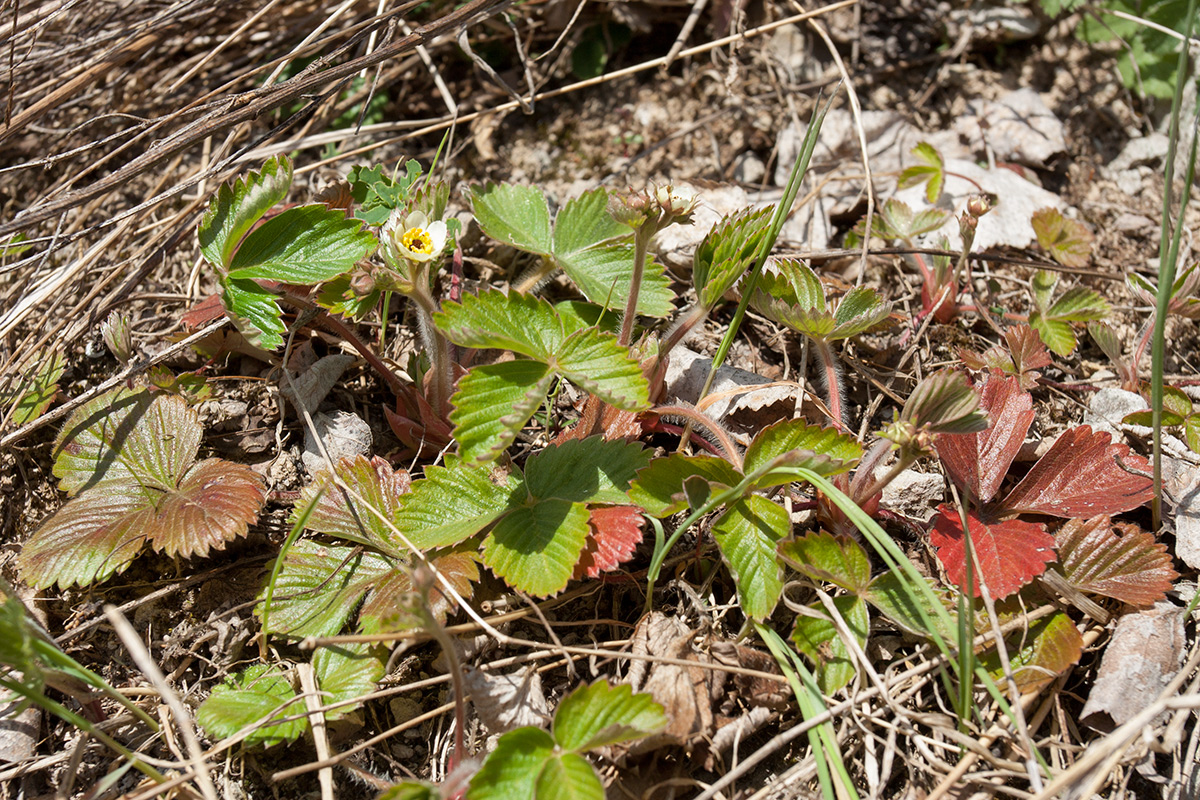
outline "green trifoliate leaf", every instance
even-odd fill
[[[684,489],[684,483],[694,476],[698,476],[708,482],[723,488],[730,488],[741,482],[743,476],[725,460],[710,456],[687,456],[679,454],[673,454],[667,457],[654,459],[645,469],[640,470],[628,493],[629,500],[656,518],[664,518],[689,507],[688,497]]]
[[[538,188],[506,184],[490,184],[483,187],[473,187],[470,194],[472,211],[483,232],[492,238],[524,251],[548,256],[552,252],[553,246],[550,229],[550,212],[544,195]]]
[[[544,800],[538,791],[538,781],[549,762],[555,758],[555,742],[549,733],[534,727],[524,727],[507,733],[500,737],[495,750],[489,753],[479,771],[472,777],[467,792],[467,800]],[[603,787],[598,785],[598,794],[585,796],[603,800]]]
[[[282,346],[285,327],[282,321],[282,314],[275,294],[252,280],[227,279],[221,282],[222,291],[221,300],[235,326],[250,344],[268,350]]]
[[[776,551],[780,541],[790,534],[791,523],[786,510],[763,496],[752,495],[729,506],[724,514],[713,524],[712,533],[733,575],[742,611],[750,618],[761,621],[771,614],[780,598],[783,588],[782,571]]]
[[[940,610],[932,605],[928,592],[911,585],[907,577],[896,570],[882,573],[873,580],[863,597],[891,621],[910,633],[931,639],[931,631],[936,631],[944,642],[955,642],[958,635],[952,600],[946,599]]]
[[[251,172],[246,176],[221,186],[198,226],[198,236],[202,253],[208,262],[222,271],[228,271],[235,248],[249,230],[272,207],[284,199],[292,181],[292,164],[286,156],[280,155],[267,160],[260,172]]]
[[[635,442],[608,441],[596,436],[581,440],[571,440],[559,445],[550,445],[529,458],[525,470],[525,486],[533,497],[540,499],[556,498],[576,502],[622,505],[628,502],[627,491],[637,472],[650,462],[652,452]]]
[[[516,360],[474,367],[459,381],[457,391],[451,399],[454,409],[449,419],[455,425],[454,436],[459,445],[459,455],[465,464],[477,464],[494,460],[509,446],[540,405],[544,402],[555,377],[548,366],[537,361]]]
[[[483,544],[483,563],[512,587],[536,596],[545,597],[562,590],[570,579],[586,543],[589,532],[589,513],[586,504],[557,499],[541,500],[533,505],[516,506],[498,520]]]
[[[552,365],[559,374],[609,404],[626,411],[641,411],[649,407],[649,385],[637,361],[629,357],[627,349],[620,346],[615,336],[592,329],[584,329],[570,334],[554,354]]]
[[[921,142],[910,152],[922,163],[908,167],[902,171],[899,177],[897,187],[901,189],[927,182],[926,193],[926,198],[931,205],[935,205],[940,198],[945,178],[944,163],[940,154],[932,145],[926,142]]]
[[[325,646],[319,648],[313,658],[313,667],[316,674],[318,686],[322,694],[322,705],[328,705],[361,697],[371,692],[384,674],[387,651],[379,646],[362,643]],[[358,704],[327,710],[325,714],[326,719],[336,719],[354,711]]]
[[[844,638],[838,632],[823,606],[813,606],[811,612],[822,616],[799,615],[791,638],[798,650],[815,663],[817,684],[823,694],[829,695],[848,685],[857,673],[858,669]],[[869,616],[866,603],[857,596],[847,595],[834,598],[833,603],[859,646],[865,646],[869,629]]]
[[[1029,324],[1038,334],[1042,341],[1048,349],[1060,356],[1066,356],[1073,352],[1077,345],[1077,338],[1070,324],[1066,321],[1050,318],[1035,312],[1030,315]]]
[[[773,207],[755,210],[747,209],[726,217],[712,228],[696,250],[693,263],[693,280],[700,303],[704,308],[712,309],[754,264],[757,252],[770,224]]]
[[[538,800],[603,800],[604,796],[603,786],[594,769],[586,759],[579,755],[570,752],[549,760],[536,781],[534,797]]]
[[[304,703],[296,701],[297,696],[287,677],[276,665],[260,664],[250,667],[215,689],[197,711],[197,722],[214,739],[228,738],[249,725],[263,722],[272,717],[287,717],[303,712]],[[306,718],[302,717],[286,722],[258,726],[242,742],[247,747],[262,746],[266,747],[294,741],[304,732],[308,724]]]
[[[567,752],[580,753],[596,748],[639,739],[662,730],[667,725],[664,709],[648,694],[634,694],[628,685],[610,687],[606,681],[601,680],[578,688],[562,700],[555,714],[553,736],[558,746]]]
[[[374,582],[395,569],[394,563],[375,553],[344,545],[325,545],[309,540],[298,540],[282,555],[283,563],[275,581],[267,621],[271,633],[297,638],[309,636],[332,636],[341,632],[357,606]],[[265,586],[259,596],[255,612],[261,619],[267,592]]]
[[[1193,413],[1193,404],[1191,398],[1181,390],[1172,386],[1165,386],[1163,390],[1163,407],[1164,411],[1170,411],[1181,417],[1185,417]]]
[[[862,594],[869,585],[871,576],[870,562],[862,546],[849,537],[838,536],[825,532],[813,532],[794,540],[783,543],[779,549],[780,555],[793,562],[799,571],[814,581],[832,583],[855,594]]]
[[[800,457],[776,468],[755,483],[757,487],[764,488],[791,482],[790,470],[804,468],[828,476],[844,472],[854,466],[862,457],[861,445],[851,436],[838,433],[835,429],[810,426],[802,420],[785,420],[763,429],[751,443],[745,454],[744,467],[746,474],[755,473],[785,455],[797,452]]]
[[[890,198],[881,207],[878,214],[873,218],[872,235],[886,239],[910,241],[918,236],[938,230],[944,225],[950,214],[943,210],[935,208],[925,209],[915,213],[906,203]]]
[[[1054,302],[1047,315],[1053,318],[1073,322],[1082,322],[1102,319],[1110,313],[1112,307],[1095,291],[1079,285],[1070,289]]]
[[[444,304],[442,310],[434,315],[434,323],[454,344],[476,348],[505,349],[545,362],[561,345],[567,334],[562,319],[549,302],[532,296],[513,292],[507,294],[491,289],[478,295],[465,295],[460,303],[448,302]]]
[[[424,479],[414,482],[397,515],[398,528],[420,549],[449,546],[475,535],[508,511],[510,506],[524,502],[527,496],[520,473],[516,472],[505,477],[498,474],[491,476],[487,470],[469,467],[456,463],[446,467],[426,467]]]
[[[346,219],[342,212],[318,204],[289,209],[272,218],[248,235],[235,254],[229,266],[229,278],[234,279],[266,279],[289,283],[309,285],[329,280],[352,269],[356,262],[372,254],[378,242],[359,220]]]

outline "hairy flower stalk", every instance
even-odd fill
[[[422,344],[429,356],[432,375],[428,397],[431,407],[440,412],[445,408],[452,391],[453,373],[450,344],[433,324],[432,315],[439,309],[431,289],[433,274],[431,267],[444,250],[448,233],[446,224],[442,220],[429,221],[423,212],[417,211],[405,214],[397,208],[384,226],[381,237],[383,258],[389,269],[387,274],[375,278],[382,288],[399,292],[412,300],[417,312],[418,329]]]

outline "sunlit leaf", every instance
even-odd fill
[[[560,317],[549,302],[532,296],[515,292],[505,293],[495,290],[488,290],[477,295],[465,294],[460,302],[446,302],[434,317],[435,324],[454,343],[467,347],[505,349],[545,362],[557,350],[567,335]]]
[[[602,572],[615,569],[630,558],[644,537],[643,527],[644,519],[641,509],[634,506],[623,505],[599,507],[590,509],[588,540],[574,571],[573,578],[598,577]]]
[[[784,420],[761,429],[747,449],[744,459],[744,469],[747,474],[754,473],[785,454],[799,455],[798,459],[773,471],[755,484],[762,489],[789,481],[788,469],[805,468],[826,476],[846,471],[859,462],[862,455],[861,445],[852,436],[840,433],[832,427],[824,428],[808,424],[802,420]]]
[[[407,492],[412,483],[406,470],[394,470],[383,458],[358,456],[352,459],[342,458],[336,465],[336,474],[360,500],[356,499],[334,483],[328,470],[321,471],[301,492],[289,521],[293,525],[303,510],[319,497],[304,526],[310,530],[335,536],[388,552],[402,552],[402,545],[396,541],[392,531],[371,508],[381,513],[383,518],[395,525],[402,494]]]
[[[1030,221],[1040,246],[1062,265],[1074,268],[1082,268],[1088,264],[1094,237],[1088,229],[1081,221],[1063,216],[1059,210],[1048,206],[1034,212]]]
[[[770,615],[782,594],[783,584],[781,566],[776,552],[779,542],[790,534],[791,522],[785,509],[764,497],[752,495],[729,506],[726,511],[712,526],[712,534],[733,575],[743,613],[753,619],[762,620]]]
[[[229,542],[246,534],[249,525],[256,520],[266,498],[266,488],[261,477],[248,466],[219,459],[207,459],[194,465],[180,481],[178,487],[157,498],[147,537],[153,548],[173,557],[207,556],[211,550],[220,550]]]
[[[901,173],[898,179],[897,188],[902,189],[926,182],[926,198],[930,205],[935,205],[941,195],[945,177],[944,163],[938,150],[927,142],[921,142],[910,151],[921,163],[907,167]]]
[[[495,749],[488,755],[479,771],[472,777],[466,795],[467,800],[544,800],[537,791],[538,779],[548,764],[555,756],[555,742],[549,733],[534,727],[523,727],[509,732],[500,737]],[[601,800],[603,796],[602,786],[595,800]]]
[[[741,480],[741,475],[725,460],[709,456],[687,456],[679,454],[673,454],[667,457],[654,459],[646,468],[640,470],[628,494],[630,500],[652,516],[662,518],[678,512],[688,507],[688,501],[684,491],[684,483],[693,476],[699,476],[707,481],[728,487],[736,486]]]
[[[855,594],[862,594],[870,584],[871,572],[869,560],[861,545],[849,537],[834,535],[824,531],[814,531],[796,539],[785,542],[779,548],[780,555],[793,563],[799,571],[814,581],[832,583]]]
[[[987,425],[986,415],[979,409],[979,396],[961,372],[952,370],[941,370],[921,381],[910,395],[901,412],[901,419],[932,433],[959,434],[983,430]]]
[[[1061,611],[1032,622],[1027,631],[1019,631],[1006,639],[1007,651],[1014,678],[1019,689],[1024,693],[1032,692],[1050,682],[1077,662],[1082,654],[1083,640],[1069,616]],[[980,658],[981,665],[998,681],[1003,674],[999,657],[992,648]]]
[[[560,445],[550,445],[529,458],[525,468],[525,485],[532,497],[541,499],[556,498],[576,502],[615,504],[627,503],[626,492],[638,471],[649,463],[653,452],[634,442],[608,441],[596,436],[581,440],[569,440]]]
[[[1014,519],[999,521],[986,521],[973,510],[967,513],[972,543],[980,568],[973,581],[973,596],[980,597],[980,572],[992,597],[997,599],[1009,596],[1044,572],[1047,564],[1055,559],[1055,540],[1041,524]],[[950,582],[965,591],[967,582],[966,543],[957,509],[952,506],[942,505],[930,533],[930,540]]]
[[[457,390],[451,399],[454,409],[449,419],[455,425],[454,436],[459,445],[459,455],[466,464],[477,464],[495,459],[514,441],[517,435],[545,400],[555,377],[546,364],[529,360],[513,360],[474,367],[459,380]]]
[[[15,400],[17,401],[11,420],[14,425],[22,425],[40,417],[54,400],[58,393],[58,383],[65,369],[65,360],[61,352],[56,351],[42,361],[32,376],[18,383],[13,391],[0,393],[0,403],[6,405]]]
[[[1085,425],[1065,431],[1004,500],[1002,506],[1011,511],[1083,519],[1102,514],[1114,514],[1132,510],[1153,498],[1153,483],[1150,477],[1151,467],[1146,459],[1131,452],[1129,446],[1113,442],[1109,433],[1092,429]]]
[[[453,545],[483,530],[508,510],[510,496],[524,495],[523,481],[518,473],[492,480],[486,470],[455,465],[447,467],[427,466],[424,478],[413,483],[409,494],[405,496],[397,516],[397,526],[420,550]]]
[[[270,632],[297,638],[308,636],[331,636],[340,633],[373,583],[395,569],[395,564],[376,553],[343,545],[325,545],[309,540],[298,540],[283,554],[283,563],[275,582],[268,618]],[[267,592],[265,588],[260,594],[256,612],[261,617]]]
[[[322,696],[322,706],[361,697],[374,689],[376,684],[384,676],[387,650],[377,645],[357,644],[329,645],[318,648],[313,657],[313,667]],[[326,719],[336,719],[352,712],[357,708],[357,703],[324,712]]]
[[[581,753],[593,749],[642,738],[659,731],[666,726],[666,718],[663,708],[648,694],[634,694],[628,685],[612,687],[602,680],[578,688],[562,700],[555,714],[552,734],[558,746],[569,752]]]
[[[558,499],[548,499],[531,506],[517,506],[500,518],[484,541],[482,561],[512,587],[536,596],[545,597],[562,590],[570,579],[579,560],[589,533],[587,508],[584,504]]]
[[[237,250],[228,266],[230,280],[263,279],[307,285],[316,284],[351,270],[356,262],[371,255],[377,246],[377,240],[358,220],[347,219],[342,212],[318,204],[290,208],[275,216],[248,234]]]
[[[407,630],[426,625],[425,620],[414,613],[419,598],[415,596],[409,568],[391,570],[374,580],[359,613],[359,630],[366,634]],[[461,598],[471,597],[473,583],[479,582],[478,552],[473,548],[471,552],[455,551],[432,558],[430,566],[446,579]],[[447,596],[441,582],[435,582],[428,595],[429,611],[436,620],[444,621],[449,612],[456,607],[455,602]]]
[[[288,679],[277,666],[270,664],[257,664],[230,678],[216,688],[196,712],[196,721],[214,739],[223,739],[231,736],[247,726],[272,717],[295,716],[305,708],[302,702],[292,702],[297,696]],[[258,726],[242,742],[247,747],[262,746],[266,747],[294,741],[307,729],[308,721],[302,716],[287,722]]]
[[[1165,598],[1178,574],[1172,567],[1172,559],[1165,545],[1155,542],[1152,534],[1131,525],[1114,525],[1108,516],[1102,515],[1086,521],[1070,519],[1055,535],[1059,557],[1059,568],[1069,583],[1079,591],[1111,597],[1136,606],[1149,606]]]
[[[952,601],[948,598],[941,610],[948,613],[951,618],[949,625],[931,604],[928,593],[910,586],[908,579],[898,570],[889,570],[874,578],[863,597],[886,617],[902,629],[916,635],[929,638],[935,632],[946,642],[956,641],[957,632]]]
[[[592,329],[583,329],[568,336],[554,355],[553,366],[559,374],[607,403],[623,410],[639,411],[649,407],[649,386],[638,361],[629,356],[628,349],[620,346],[615,336]]]
[[[701,306],[712,310],[724,296],[754,264],[755,257],[770,223],[772,208],[755,209],[746,209],[726,217],[713,226],[697,248],[693,260],[693,280]]]
[[[248,279],[228,279],[222,282],[220,300],[238,331],[250,344],[263,349],[272,350],[282,345],[285,327],[282,321],[282,313],[275,293]]]
[[[261,170],[221,185],[198,226],[198,237],[203,255],[210,264],[223,270],[228,270],[235,248],[254,224],[272,207],[282,201],[291,185],[293,172],[291,162],[284,154],[268,159]]]
[[[505,184],[489,184],[482,187],[473,187],[469,195],[473,213],[482,230],[490,237],[527,252],[549,255],[553,247],[550,232],[550,213],[544,194],[534,187]]]

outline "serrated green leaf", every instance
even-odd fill
[[[329,645],[318,648],[312,662],[318,686],[322,694],[322,705],[328,705],[361,697],[371,692],[384,674],[387,651],[378,645],[356,643],[343,645]],[[324,712],[326,719],[336,719],[354,711],[358,705],[349,705]]]
[[[802,420],[785,420],[762,429],[749,446],[744,457],[744,469],[747,474],[755,473],[786,454],[799,455],[799,460],[792,461],[774,470],[755,484],[759,489],[794,481],[788,471],[800,468],[810,469],[826,476],[844,472],[854,466],[862,457],[861,445],[851,436],[838,433],[835,428],[823,428],[809,425]]]
[[[699,301],[704,308],[713,309],[723,297],[753,265],[758,250],[770,224],[773,206],[760,209],[745,209],[723,219],[713,226],[697,248],[693,260],[693,279]]]
[[[1032,622],[1028,629],[1007,638],[1008,658],[1013,677],[1018,687],[1024,692],[1033,691],[1051,681],[1078,661],[1082,653],[1083,639],[1068,614],[1057,612],[1049,616]],[[1005,674],[996,651],[992,649],[980,657],[980,664],[998,680]]]
[[[862,597],[899,627],[910,633],[927,638],[932,638],[932,630],[946,642],[956,641],[958,635],[956,618],[951,601],[944,603],[942,608],[949,616],[945,619],[930,602],[927,593],[910,586],[907,578],[897,571],[887,571],[876,577]]]
[[[264,279],[297,284],[310,285],[331,279],[352,269],[356,262],[369,256],[377,245],[377,240],[358,220],[347,219],[342,212],[320,205],[310,205],[289,209],[272,218],[248,235],[235,254],[229,266],[229,278],[237,280]]]
[[[222,303],[235,326],[251,345],[267,350],[274,350],[282,345],[285,327],[282,321],[282,314],[276,295],[253,281],[228,279],[222,282]]]
[[[638,362],[628,356],[628,350],[620,346],[615,336],[592,329],[584,329],[569,335],[554,355],[551,364],[559,374],[609,404],[626,411],[640,411],[649,408],[649,385]]]
[[[584,757],[571,753],[565,753],[548,761],[536,780],[534,800],[604,800],[604,788],[590,763]]]
[[[38,590],[56,584],[64,589],[76,584],[87,586],[104,581],[127,568],[144,546],[153,520],[153,494],[133,483],[106,483],[85,491],[67,503],[39,527],[23,545],[17,563],[21,580]]]
[[[538,188],[505,184],[490,184],[483,187],[472,187],[470,194],[472,211],[483,232],[492,238],[524,251],[549,256],[553,249],[550,227],[550,212],[544,195]]]
[[[164,491],[174,489],[178,480],[195,459],[203,432],[197,415],[181,398],[155,397],[148,392],[118,388],[93,399],[72,414],[55,441],[53,471],[63,492],[74,495],[87,488],[108,482],[135,482]]]
[[[435,325],[455,344],[467,347],[505,349],[545,362],[559,349],[566,336],[562,319],[550,303],[542,299],[515,292],[506,294],[496,290],[489,290],[476,295],[465,295],[460,303],[448,302],[434,316]]]
[[[504,734],[500,738],[495,749],[488,755],[479,771],[472,777],[466,795],[467,800],[540,800],[536,788],[538,779],[548,762],[554,757],[555,743],[549,733],[534,727],[524,727]]]
[[[634,263],[634,250],[632,244],[621,243],[596,246],[566,254],[554,253],[554,261],[570,277],[587,299],[614,308],[623,308],[627,301]],[[643,276],[638,299],[638,313],[659,319],[674,312],[674,296],[662,265],[648,257],[643,269]]]
[[[197,723],[214,739],[223,739],[233,735],[246,726],[275,717],[291,716],[303,711],[303,703],[293,702],[297,696],[287,678],[277,666],[266,664],[253,665],[216,688],[196,712]],[[305,731],[308,723],[304,716],[288,722],[259,726],[242,741],[246,747],[262,746],[266,747],[294,741]]]
[[[550,498],[529,506],[517,506],[499,520],[484,541],[482,561],[513,588],[541,597],[546,597],[563,589],[570,579],[587,539],[589,513],[585,504]]]
[[[540,499],[554,498],[576,502],[621,505],[628,503],[627,491],[637,472],[649,463],[652,453],[636,442],[610,441],[595,436],[580,440],[570,440],[559,445],[550,445],[530,457],[526,463],[525,486],[533,497]]]
[[[815,664],[817,684],[823,694],[830,695],[849,684],[857,673],[857,667],[850,650],[831,619],[800,614],[796,619],[792,640],[798,650]],[[854,595],[845,595],[833,598],[833,603],[860,647],[865,646],[869,629],[869,617],[867,605],[862,599]],[[825,615],[827,610],[822,606],[813,606],[815,612]]]
[[[321,285],[318,297],[318,304],[332,312],[356,320],[361,319],[378,305],[383,293],[376,289],[361,297],[351,289],[349,275],[340,275]]]
[[[620,323],[620,315],[610,308],[606,309],[599,304],[578,300],[565,300],[555,304],[554,308],[562,319],[564,330],[569,334],[584,328],[596,328],[603,332],[616,333]]]
[[[1029,324],[1036,331],[1046,347],[1056,354],[1064,357],[1070,355],[1075,349],[1078,343],[1074,331],[1069,322],[1046,317],[1037,312],[1030,315]]]
[[[1193,404],[1191,398],[1181,390],[1175,387],[1169,386],[1165,386],[1163,390],[1163,408],[1164,412],[1169,411],[1180,417],[1185,417],[1193,413]]]
[[[867,287],[856,287],[840,299],[834,314],[835,327],[829,334],[829,340],[841,340],[862,334],[871,330],[887,320],[891,310],[890,304],[885,303],[874,290]]]
[[[816,274],[808,265],[793,259],[780,259],[775,263],[776,271],[761,273],[758,285],[759,290],[771,297],[779,300],[805,311],[823,312],[827,310],[824,288]]]
[[[371,509],[381,512],[384,518],[395,525],[402,494],[407,492],[410,482],[406,471],[393,469],[383,458],[358,456],[353,459],[341,458],[335,466],[336,474],[361,501],[357,500],[334,483],[328,470],[321,470],[302,491],[289,518],[289,524],[294,525],[304,510],[312,503],[316,503],[306,521],[306,529],[339,537],[399,556],[404,552],[403,546],[395,541],[393,531]]]
[[[772,613],[783,591],[782,571],[776,551],[780,541],[790,534],[791,523],[786,510],[762,496],[752,495],[729,506],[724,514],[713,524],[712,533],[733,575],[742,611],[750,618],[761,621]]]
[[[936,433],[969,433],[986,429],[988,424],[986,415],[979,411],[979,395],[968,383],[964,374],[951,370],[942,370],[926,378],[911,393],[901,412],[901,419],[912,422],[917,428],[925,428]]]
[[[1067,267],[1081,268],[1087,265],[1094,237],[1084,224],[1078,220],[1066,217],[1057,209],[1050,207],[1036,210],[1031,217],[1031,223],[1040,246],[1050,254],[1052,258]]]
[[[546,398],[555,376],[547,366],[537,361],[514,360],[474,367],[458,381],[458,389],[451,399],[454,409],[449,418],[454,425],[454,438],[459,444],[459,455],[465,464],[478,464],[494,460],[515,440],[516,436]]]
[[[629,227],[617,221],[608,210],[609,195],[605,187],[597,187],[567,202],[555,220],[552,239],[554,255],[559,258],[619,239],[629,237],[631,231]]]
[[[925,209],[915,213],[908,205],[899,200],[889,199],[883,205],[873,220],[872,234],[882,238],[909,241],[920,235],[938,230],[945,224],[950,215],[947,211],[935,208]]]
[[[552,734],[558,746],[567,752],[580,753],[596,748],[639,739],[662,730],[667,725],[664,709],[648,694],[635,694],[628,685],[612,687],[603,679],[590,685],[581,686],[562,700],[555,714]]]
[[[1118,336],[1111,326],[1102,322],[1089,322],[1087,328],[1093,340],[1110,361],[1119,364],[1123,362],[1123,348]]]
[[[944,168],[944,163],[939,152],[930,144],[926,142],[921,142],[910,152],[923,164],[907,167],[901,174],[898,180],[898,188],[903,189],[927,181],[926,198],[931,205],[936,204],[941,195],[945,177]]]
[[[198,226],[198,236],[202,253],[208,262],[223,271],[228,270],[235,248],[249,230],[272,207],[284,199],[292,181],[292,163],[286,156],[280,155],[267,160],[260,172],[253,172],[219,188]]]
[[[667,457],[654,459],[646,468],[639,471],[628,493],[630,501],[654,517],[663,518],[687,508],[688,502],[684,489],[684,483],[693,476],[699,476],[708,482],[727,487],[736,486],[743,478],[727,461],[711,456],[687,456],[679,454],[673,454]]]
[[[1146,427],[1153,427],[1153,412],[1149,410],[1131,412],[1122,418],[1122,424]],[[1171,427],[1184,424],[1185,417],[1170,411],[1164,409],[1162,413],[1161,421],[1162,427]]]
[[[1102,319],[1110,313],[1111,309],[1108,303],[1096,291],[1080,286],[1075,286],[1064,293],[1051,307],[1047,316],[1053,318],[1071,322],[1079,322]]]
[[[1189,415],[1184,421],[1184,430],[1185,440],[1189,448],[1192,452],[1200,454],[1200,415]]]
[[[421,550],[452,545],[480,532],[509,510],[509,506],[526,500],[527,496],[520,473],[516,472],[508,476],[503,485],[498,485],[499,477],[493,482],[486,470],[469,468],[458,464],[448,467],[427,466],[424,479],[414,482],[397,515],[397,527]]]
[[[862,546],[849,537],[822,532],[811,532],[800,538],[785,542],[778,548],[781,556],[792,561],[799,571],[814,581],[832,583],[856,595],[862,595],[869,585],[871,576],[870,562]]]
[[[309,540],[299,540],[283,553],[283,563],[275,582],[268,620],[271,633],[298,638],[309,636],[331,636],[340,633],[374,581],[395,569],[395,564],[378,554],[349,546],[325,545]],[[255,612],[261,618],[266,591],[265,586],[259,596]]]

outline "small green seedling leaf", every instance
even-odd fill
[[[922,163],[908,167],[902,171],[898,179],[897,189],[903,189],[926,182],[926,198],[930,205],[936,205],[941,195],[945,179],[945,169],[943,160],[937,149],[927,142],[921,142],[910,152]]]
[[[1040,246],[1056,261],[1066,267],[1079,268],[1086,266],[1090,258],[1094,236],[1081,221],[1064,216],[1058,209],[1047,207],[1034,212],[1031,218],[1031,223]]]
[[[355,217],[373,226],[380,226],[384,224],[394,209],[404,207],[413,187],[423,174],[419,162],[411,159],[405,163],[405,174],[395,179],[386,174],[382,166],[377,165],[371,167],[357,166],[351,169],[347,178],[356,207]],[[442,215],[429,215],[431,219],[438,219]]]
[[[387,650],[377,645],[358,643],[354,644],[326,646],[319,648],[313,658],[313,666],[324,705],[329,705],[362,697],[372,691],[385,672]],[[325,717],[330,720],[342,717],[354,711],[359,703],[325,711]]]
[[[846,339],[866,332],[886,321],[890,312],[890,305],[882,301],[874,290],[857,286],[837,301],[832,311],[828,309],[823,286],[811,268],[798,261],[783,259],[776,263],[776,271],[762,273],[752,301],[759,311],[811,339],[824,342]]]
[[[693,279],[700,305],[706,309],[713,309],[730,289],[753,267],[761,242],[769,227],[773,207],[754,210],[746,209],[726,217],[714,225],[695,251],[693,262]]]
[[[873,218],[872,235],[887,240],[896,240],[910,242],[920,235],[939,230],[950,217],[950,213],[941,209],[931,208],[915,212],[906,204],[899,200],[888,199]],[[854,229],[862,236],[861,224]]]
[[[903,407],[900,419],[920,429],[936,434],[943,433],[950,434],[978,432],[987,428],[987,416],[979,410],[979,396],[960,371],[942,370],[927,378],[916,387]]]
[[[742,611],[750,618],[761,621],[772,613],[783,591],[782,570],[776,552],[780,541],[790,534],[791,523],[786,510],[770,500],[759,495],[751,495],[730,505],[712,525],[713,536],[734,578]]]
[[[251,725],[256,726],[242,741],[247,747],[268,746],[295,741],[305,730],[308,723],[304,717],[286,722],[262,725],[270,718],[292,716],[303,710],[303,704],[297,702],[298,697],[285,674],[275,665],[259,664],[250,667],[217,687],[197,711],[197,722],[213,739],[225,739]]]
[[[1035,309],[1031,314],[1029,323],[1038,333],[1042,340],[1050,350],[1061,356],[1067,356],[1077,347],[1078,341],[1071,323],[1101,320],[1110,313],[1110,306],[1096,291],[1082,287],[1073,287],[1056,300],[1051,302],[1053,291],[1058,282],[1058,276],[1050,271],[1042,270],[1033,278],[1032,287]]]

